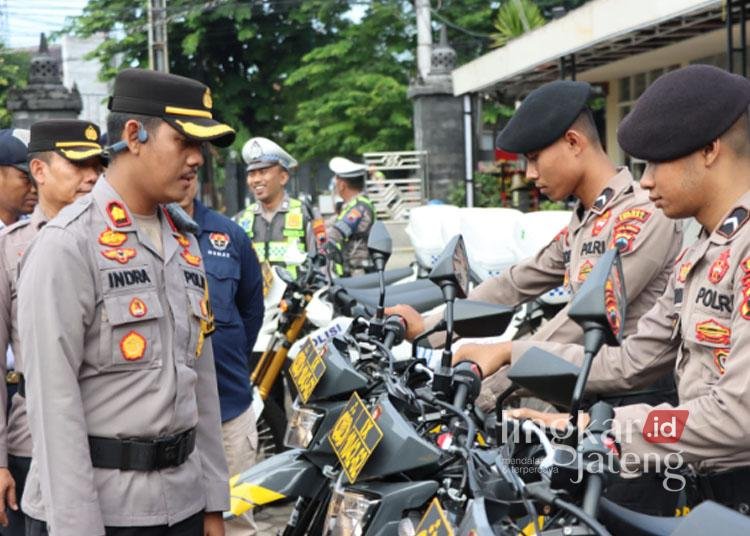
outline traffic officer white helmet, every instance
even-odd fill
[[[356,163],[346,158],[337,156],[330,160],[329,165],[330,170],[337,176],[341,178],[357,178],[365,174],[367,168],[364,164]]]
[[[247,171],[269,167],[278,164],[288,171],[292,168],[296,167],[298,163],[293,157],[277,144],[271,140],[263,137],[255,137],[248,140],[244,145],[242,149],[242,155],[243,159],[247,165]]]

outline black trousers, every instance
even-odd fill
[[[105,532],[107,536],[203,536],[203,524],[204,512],[200,512],[172,526],[163,525],[159,526],[141,527],[105,527]],[[48,536],[47,526],[45,522],[30,517],[26,517],[26,536]]]
[[[16,495],[18,504],[20,505],[31,460],[29,457],[20,457],[8,454],[8,468],[16,484]],[[25,517],[21,510],[13,511],[6,504],[6,511],[9,522],[9,526],[0,528],[0,535],[5,536],[25,536]]]

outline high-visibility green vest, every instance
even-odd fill
[[[259,210],[259,206],[256,202],[248,206],[239,216],[237,222],[251,239],[260,263],[267,259],[270,264],[283,266],[296,277],[296,263],[288,263],[285,257],[290,247],[296,247],[301,254],[306,254],[306,220],[301,201],[289,198],[286,212],[277,212],[269,223],[264,220],[265,228],[255,229],[256,215]],[[280,214],[283,214],[283,226],[279,220]]]

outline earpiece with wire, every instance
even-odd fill
[[[111,154],[123,151],[127,148],[127,141],[122,140],[107,147],[107,152]],[[145,143],[148,139],[148,133],[144,127],[143,124],[139,123],[137,138],[140,143]]]

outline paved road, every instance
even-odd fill
[[[284,528],[291,512],[292,508],[292,503],[277,507],[269,507],[253,513],[258,527],[258,536],[276,536],[278,531]]]

